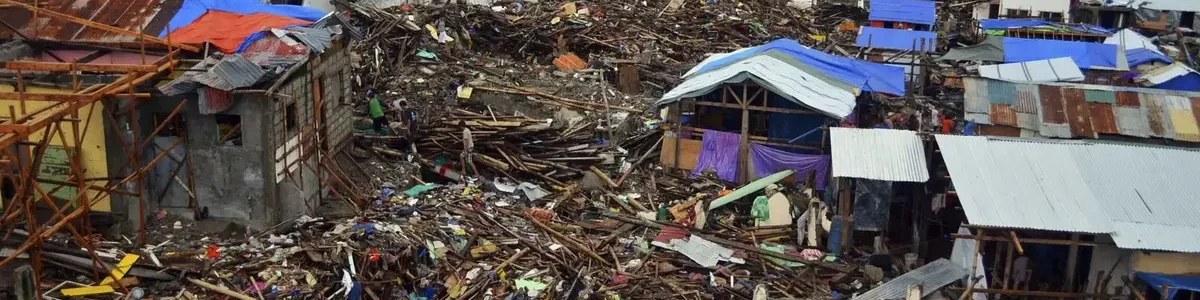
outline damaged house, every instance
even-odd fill
[[[347,42],[358,33],[338,14],[326,14],[313,9],[254,3],[229,8],[213,1],[173,0],[136,12],[100,0],[78,5],[49,1],[40,4],[67,15],[117,18],[116,29],[74,24],[86,22],[55,14],[32,15],[24,7],[0,8],[0,15],[10,24],[25,24],[7,33],[6,58],[10,78],[3,98],[6,105],[24,113],[54,102],[33,102],[39,94],[68,94],[114,81],[113,71],[162,71],[148,74],[144,84],[129,87],[77,111],[78,133],[82,143],[52,141],[37,180],[48,193],[68,206],[80,187],[71,173],[76,160],[81,161],[85,177],[103,180],[81,186],[97,196],[89,208],[142,229],[141,221],[163,213],[190,218],[217,218],[263,229],[289,217],[314,213],[322,198],[335,197],[336,157],[350,137],[351,109],[346,106],[351,80]],[[148,36],[142,39],[121,30],[142,32]],[[5,199],[17,196],[6,190]],[[158,61],[161,67],[146,64]]]

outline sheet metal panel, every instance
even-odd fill
[[[1111,91],[1099,90],[1085,90],[1084,94],[1085,98],[1088,102],[1103,103],[1114,104],[1116,100],[1115,92]]]
[[[1019,113],[1019,111],[1016,115],[1017,127],[1027,130],[1038,130],[1040,122],[1037,114],[1027,113]]]
[[[1168,138],[1174,138],[1174,133],[1170,119],[1170,115],[1165,97],[1161,95],[1151,94],[1142,94],[1141,99],[1143,102],[1143,112],[1146,116],[1149,126],[1150,132],[1150,136]]]
[[[1118,130],[1122,135],[1140,137],[1149,137],[1150,131],[1148,122],[1144,112],[1141,107],[1116,106],[1113,109],[1117,124]]]
[[[1119,134],[1120,132],[1117,126],[1116,118],[1111,104],[1105,103],[1089,103],[1091,111],[1091,119],[1093,128],[1096,133],[1113,134]]]
[[[1139,98],[1139,94],[1134,92],[1120,91],[1122,92],[1116,92],[1116,104],[1122,106],[1136,107],[1140,107],[1141,105]]]
[[[990,105],[988,102],[988,80],[976,78],[966,78],[963,80],[964,88],[964,108],[967,113],[989,113]]]
[[[1063,88],[1064,107],[1071,130],[1071,134],[1078,137],[1093,138],[1097,137],[1091,123],[1091,110],[1084,97],[1083,90],[1071,88]]]
[[[793,102],[838,119],[842,119],[851,113],[856,104],[854,94],[821,80],[819,76],[811,74],[789,63],[771,56],[759,55],[731,63],[718,69],[694,75],[664,94],[656,104],[661,105],[677,101],[681,98],[700,96],[721,88],[725,84],[752,81],[774,93],[778,94]]]
[[[1060,87],[1043,85],[1039,87],[1039,98],[1041,106],[1041,119],[1043,123],[1056,124],[1066,124],[1067,120],[1062,93]]]
[[[1194,217],[1200,213],[1200,185],[1194,184],[1195,178],[1200,177],[1200,152],[1185,149],[1126,144],[1097,144],[1075,147],[1071,150],[1088,186],[1097,198],[1097,204],[1114,223],[1115,232],[1111,235],[1119,248],[1188,252],[1200,252],[1200,218]]]
[[[1015,91],[1017,99],[1016,104],[1012,108],[1015,112],[1022,113],[1036,113],[1039,106],[1039,94],[1038,85],[1030,84],[1017,84],[1015,87]]]
[[[1111,222],[1095,203],[1095,198],[1079,171],[1065,143],[1054,143],[1023,141],[1014,142],[994,140],[987,137],[937,135],[937,140],[967,218],[971,224],[998,227],[1092,233],[1108,233],[1114,231]]]
[[[1193,112],[1190,99],[1178,96],[1166,96],[1165,98],[1170,119],[1175,137],[1178,140],[1194,142],[1200,142],[1200,128],[1197,127],[1197,122]]]
[[[946,259],[942,258],[913,270],[887,282],[856,297],[853,299],[903,299],[907,293],[908,288],[912,286],[922,286],[922,297],[928,296],[945,286],[967,277],[971,272],[967,269]]]
[[[906,182],[926,182],[930,178],[922,140],[915,132],[902,130],[842,128],[830,128],[831,156],[834,177],[843,177]]]
[[[988,99],[990,104],[1000,104],[1015,105],[1017,104],[1016,83],[994,80],[988,82],[987,89]]]
[[[990,120],[992,124],[1000,125],[1004,125],[1016,127],[1017,125],[1017,117],[1015,112],[1011,108],[1011,106],[1003,104],[992,104],[991,109]]]

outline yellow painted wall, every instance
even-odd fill
[[[103,111],[104,107],[100,102],[84,107],[79,112],[79,131],[84,135],[82,144],[78,148],[81,152],[86,178],[97,178],[108,177]],[[56,146],[76,146],[72,140],[74,136],[72,127],[70,122],[62,122],[63,136],[68,140],[66,145],[62,141],[57,135],[51,137],[50,144]],[[0,114],[7,116],[9,105],[13,106],[19,116],[21,115],[20,104],[16,99],[0,99]],[[108,212],[112,211],[110,198],[106,195],[92,203],[92,210]],[[27,87],[27,92],[34,93],[72,93],[72,91],[47,88]],[[26,111],[31,112],[54,103],[46,101],[26,101]],[[29,141],[39,142],[44,134],[42,130],[29,135]],[[0,85],[0,92],[13,92],[14,88],[9,85]],[[93,181],[89,184],[103,187],[109,183],[106,181]],[[98,192],[93,190],[88,190],[89,199],[93,199]],[[55,185],[43,184],[42,188],[49,192]],[[88,121],[89,111],[92,116]]]

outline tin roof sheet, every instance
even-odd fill
[[[904,299],[908,288],[912,286],[922,286],[922,298],[938,291],[942,287],[967,277],[970,271],[946,259],[942,258],[911,271],[893,279],[882,285],[870,290],[854,299]]]
[[[1062,57],[1053,59],[980,66],[979,69],[980,75],[987,78],[1016,82],[1044,82],[1067,81],[1081,81],[1085,78],[1078,65],[1069,57]]]
[[[182,6],[183,0],[136,0],[116,1],[94,0],[42,0],[37,2],[41,8],[136,32],[140,32],[155,36],[161,31]],[[21,26],[16,30],[33,39],[85,42],[138,42],[138,37],[88,27],[41,13],[34,21],[32,12],[22,7],[0,7],[0,19],[15,26]],[[18,36],[7,30],[0,30],[0,38],[13,38]],[[26,0],[20,2],[33,3]]]
[[[922,140],[913,131],[882,129],[830,128],[830,135],[833,176],[905,182],[924,182],[930,179]]]
[[[936,10],[934,1],[916,0],[875,0],[870,2],[869,16],[868,19],[874,21],[881,21],[904,22],[930,25],[934,24]]]
[[[1190,182],[1200,174],[1200,152],[1174,148],[1095,142],[952,136],[938,135],[936,139],[943,152],[951,176],[968,219],[972,224],[1000,227],[1111,234],[1118,247],[1129,249],[1200,252],[1200,220],[1193,217],[1200,212],[1200,186]]]

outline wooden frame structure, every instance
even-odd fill
[[[952,287],[951,290],[962,292],[964,296],[975,293],[979,293],[1009,296],[1068,298],[1110,299],[1123,298],[1124,296],[1111,294],[1079,292],[1072,289],[1077,283],[1074,271],[1077,267],[1080,247],[1094,247],[1106,244],[1081,241],[1081,234],[1072,232],[1070,240],[1023,238],[1016,233],[1023,229],[1011,229],[969,225],[965,225],[975,234],[954,234],[950,236],[955,239],[970,239],[976,242],[975,250],[972,257],[972,265],[970,282],[964,287]],[[1032,280],[1027,272],[1025,280],[1026,284],[1023,289],[1019,289],[1014,281],[1010,287],[1010,280],[1013,270],[1014,254],[1025,255],[1025,244],[1042,244],[1070,246],[1066,266],[1065,287],[1055,291],[1047,291],[1031,290],[1028,283]],[[1007,244],[1003,258],[1003,269],[999,268],[1002,255],[997,254],[991,278],[1001,278],[999,284],[992,282],[992,287],[981,289],[974,288],[975,279],[974,277],[978,270],[984,242],[993,242],[1001,244]],[[1097,277],[1098,287],[1107,285],[1107,280]]]
[[[682,125],[682,108],[685,103],[694,107],[699,106],[734,109],[740,110],[741,117],[739,153],[738,160],[739,176],[738,180],[741,184],[750,181],[749,172],[745,172],[749,164],[751,143],[782,147],[796,148],[813,150],[824,154],[826,146],[823,141],[828,134],[828,129],[825,125],[821,128],[822,142],[819,146],[773,142],[768,137],[750,135],[750,111],[781,113],[800,115],[821,115],[820,113],[810,110],[769,107],[769,90],[752,84],[743,83],[726,85],[720,89],[721,102],[709,101],[698,101],[694,98],[682,99],[674,103],[672,113],[670,117],[673,124],[672,130],[676,136],[674,150],[674,168],[680,168],[678,159],[680,155],[679,137],[683,132],[694,133],[702,133],[704,129],[690,126]],[[751,94],[751,87],[756,87],[755,91]]]
[[[4,68],[16,73],[15,92],[0,93],[0,99],[16,99],[16,104],[0,109],[0,165],[0,180],[12,180],[16,194],[4,204],[0,227],[7,241],[17,229],[26,231],[18,234],[29,236],[15,250],[0,262],[0,267],[11,263],[22,254],[29,254],[35,282],[42,276],[42,246],[45,240],[65,230],[76,244],[88,250],[92,259],[94,280],[99,282],[110,274],[96,252],[88,217],[94,202],[108,195],[117,194],[137,197],[139,208],[138,219],[145,220],[146,195],[142,192],[146,173],[187,138],[182,137],[145,164],[141,162],[141,151],[153,140],[139,136],[138,130],[133,130],[132,141],[120,136],[122,147],[127,155],[125,163],[119,170],[125,176],[118,178],[87,178],[81,151],[67,151],[70,166],[66,180],[50,182],[59,185],[48,191],[37,184],[48,180],[36,178],[46,158],[46,152],[52,142],[67,149],[80,149],[85,146],[84,137],[91,131],[103,131],[105,128],[88,128],[94,118],[102,118],[107,124],[116,126],[118,114],[127,119],[133,128],[138,128],[137,106],[140,99],[149,97],[149,93],[137,93],[136,88],[175,68],[182,51],[200,51],[195,46],[172,43],[169,36],[165,40],[42,8],[37,0],[30,4],[9,0],[0,0],[0,5],[28,9],[36,19],[39,15],[113,33],[138,37],[143,64],[108,65],[15,61],[5,63]],[[27,82],[22,77],[22,71],[71,72],[73,94],[31,93],[26,91]],[[113,82],[82,87],[78,72],[103,72],[124,74]],[[66,186],[73,186],[78,192],[61,208],[51,195]],[[184,108],[182,102],[168,117],[155,125],[151,137],[163,130]],[[154,61],[147,61],[146,52],[147,47],[168,49],[166,55]],[[38,208],[49,208],[54,214],[48,218],[40,221],[37,212]],[[29,109],[30,101],[53,102],[40,109]],[[138,242],[145,243],[145,224],[140,222]],[[34,294],[41,299],[40,284],[34,283]],[[105,104],[106,109],[98,114],[95,104]],[[120,190],[128,184],[134,186],[134,191]],[[190,201],[194,209],[196,199],[192,193]],[[108,183],[101,186],[93,183],[104,180]],[[126,287],[120,285],[120,291],[129,292]],[[123,102],[127,102],[126,107],[117,108]],[[173,177],[181,170],[176,168]]]

